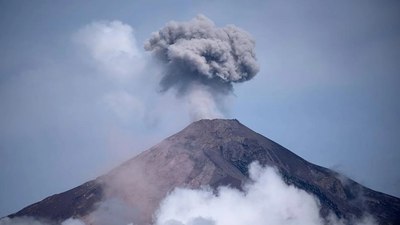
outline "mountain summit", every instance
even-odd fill
[[[257,161],[264,166],[268,165],[276,168],[282,176],[285,182],[295,186],[315,196],[320,201],[321,207],[320,214],[324,217],[333,212],[337,217],[347,219],[358,218],[367,213],[375,217],[380,224],[400,224],[400,199],[369,189],[333,171],[310,163],[278,144],[246,127],[236,120],[213,119],[215,120],[201,120],[193,123],[176,134],[167,138],[158,144],[122,164],[106,174],[75,188],[60,194],[54,195],[27,207],[9,217],[31,216],[59,222],[71,217],[80,218],[88,224],[104,224],[95,219],[94,214],[105,208],[105,204],[124,204],[130,208],[130,220],[137,224],[151,224],[152,216],[157,209],[161,200],[176,187],[183,187],[195,189],[207,186],[214,188],[227,185],[241,190],[243,186],[249,179],[249,166],[252,162]]]

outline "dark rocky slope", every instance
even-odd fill
[[[321,215],[326,216],[330,211],[340,217],[349,219],[360,217],[364,213],[372,214],[381,224],[400,224],[400,199],[367,188],[330,170],[308,162],[276,143],[249,129],[235,120],[219,120],[201,120],[190,125],[178,133],[170,137],[148,150],[131,159],[107,174],[66,192],[52,196],[25,208],[11,216],[33,216],[58,221],[73,217],[83,218],[87,223],[94,223],[90,214],[98,205],[100,201],[112,198],[122,199],[136,212],[132,219],[138,224],[149,224],[152,216],[162,198],[175,187],[199,188],[204,185],[215,187],[222,185],[230,185],[240,189],[242,184],[248,179],[248,167],[251,162],[258,161],[263,165],[275,166],[280,172],[287,183],[292,184],[317,196],[321,203]]]

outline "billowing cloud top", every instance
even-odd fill
[[[213,21],[202,15],[200,15],[187,22],[179,22],[171,21],[167,25],[157,32],[153,33],[152,37],[145,43],[145,49],[153,52],[155,56],[169,67],[160,85],[166,90],[176,85],[178,89],[187,88],[185,86],[193,81],[197,81],[203,84],[206,84],[213,89],[215,82],[226,84],[229,88],[233,82],[243,82],[249,80],[255,76],[259,70],[254,50],[255,43],[247,32],[233,25],[229,25],[222,28],[216,27]]]

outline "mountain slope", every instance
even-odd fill
[[[240,189],[242,184],[248,180],[248,167],[251,162],[258,161],[262,165],[267,165],[276,167],[282,175],[285,181],[315,195],[321,202],[321,215],[326,216],[330,211],[342,218],[358,218],[365,212],[373,215],[382,224],[400,224],[400,199],[371,190],[328,169],[312,164],[308,162],[276,143],[249,129],[235,120],[201,120],[193,123],[178,133],[166,139],[155,146],[124,163],[107,174],[71,190],[48,198],[25,208],[11,216],[34,216],[59,221],[72,217],[82,218],[89,224],[97,224],[90,213],[108,199],[119,199],[130,207],[135,224],[149,224],[160,201],[171,191],[176,187],[198,188],[205,185],[216,187],[223,185],[229,185]]]

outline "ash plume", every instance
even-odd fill
[[[202,15],[200,15],[187,22],[181,22],[171,21],[164,27],[157,32],[153,33],[151,37],[145,44],[145,49],[153,53],[153,56],[161,62],[164,67],[163,76],[160,82],[161,92],[165,92],[171,89],[175,89],[178,97],[185,97],[191,102],[189,111],[197,111],[197,113],[191,113],[191,115],[197,115],[195,119],[208,118],[221,114],[220,111],[224,111],[223,96],[227,96],[233,92],[233,84],[247,81],[253,78],[259,70],[254,50],[255,46],[255,42],[247,32],[233,25],[229,25],[221,28],[216,26],[213,21]],[[207,92],[210,100],[214,103],[215,107],[202,104],[192,104],[198,101],[197,95],[192,93],[194,89],[198,92],[199,88]],[[202,95],[202,99],[207,95]]]

